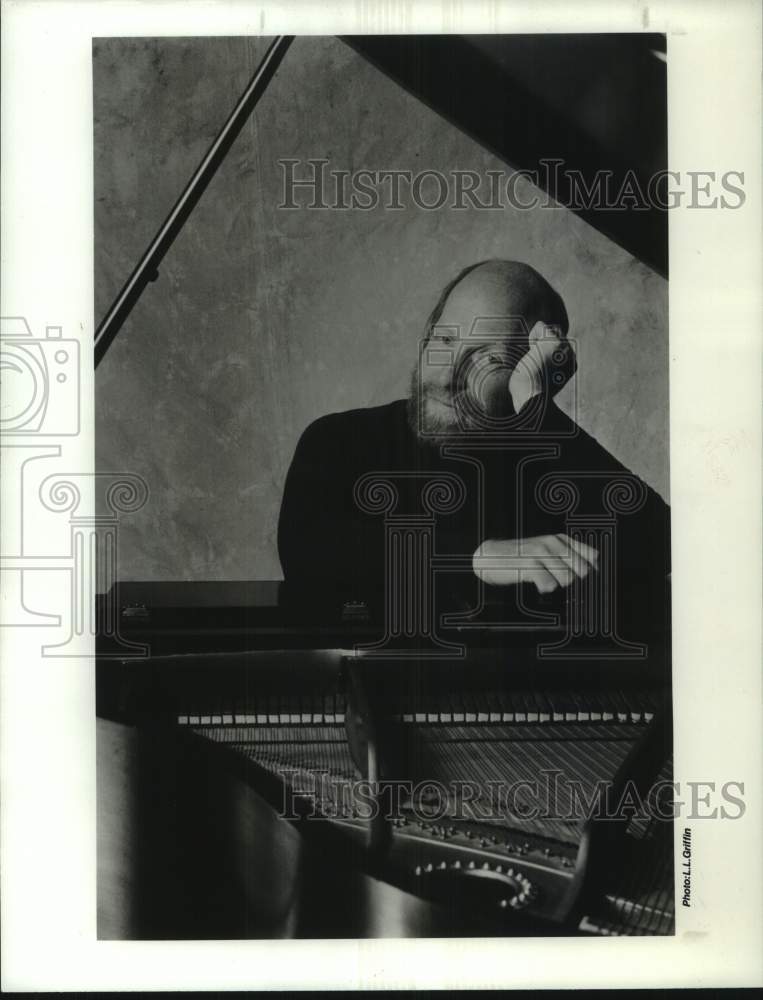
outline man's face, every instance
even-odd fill
[[[494,312],[495,307],[505,308],[506,302],[490,301],[490,296],[458,285],[446,301],[442,314],[426,337],[412,381],[411,394],[417,416],[417,434],[435,443],[456,434],[468,434],[488,429],[493,431],[514,414],[508,383],[519,358],[527,352],[529,344],[526,318]]]

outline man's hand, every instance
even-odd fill
[[[487,584],[498,586],[514,585],[524,582],[534,583],[540,593],[550,593],[559,588],[566,588],[576,579],[583,579],[591,570],[598,568],[598,550],[574,539],[565,534],[538,536],[525,539],[490,539],[483,542],[473,555],[473,568],[476,575]]]
[[[531,398],[546,393],[550,399],[557,394],[575,373],[577,364],[574,350],[571,343],[554,327],[538,322],[530,333],[529,349],[518,362],[509,380],[509,389],[515,413],[519,413]]]

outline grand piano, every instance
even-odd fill
[[[423,919],[427,934],[671,933],[673,922],[672,824],[664,820],[670,768],[669,660],[664,636],[651,635],[649,656],[628,661],[613,654],[543,660],[537,650],[566,636],[564,625],[514,634],[443,628],[440,636],[452,649],[437,658],[417,655],[416,641],[378,649],[384,626],[361,601],[344,602],[331,612],[294,608],[278,582],[253,584],[125,583],[101,598],[103,606],[118,596],[118,631],[100,638],[97,683],[99,718],[130,727],[133,744],[142,733],[162,761],[145,771],[150,785],[163,773],[171,799],[188,812],[187,825],[174,820],[176,837],[195,839],[213,811],[214,842],[193,865],[193,881],[202,897],[207,868],[230,856],[228,836],[262,862],[263,843],[277,854],[264,868],[294,880],[294,861],[280,842],[320,854],[320,870],[333,885],[325,903],[349,936],[364,933],[364,921],[346,914],[360,904],[351,890],[341,898],[340,879],[361,877],[397,890],[406,907],[426,900],[426,917],[391,920],[399,935],[414,933]],[[195,760],[202,776],[218,767],[222,780],[255,801],[267,818],[265,833],[225,803],[204,800],[211,779],[187,773]],[[264,927],[260,904],[232,906],[243,921],[236,935],[268,936],[282,926]],[[231,910],[221,907],[203,910],[209,925],[194,925],[193,936],[231,936]],[[298,925],[305,936],[329,935],[326,913],[315,924]],[[185,926],[167,916],[163,936],[178,936]],[[182,852],[173,847],[163,869],[175,870]],[[634,789],[650,806],[632,810]],[[103,777],[103,796],[113,794],[111,779]],[[627,788],[631,805],[621,810]]]
[[[672,749],[669,610],[626,643],[609,627],[591,627],[591,594],[573,589],[561,600],[520,593],[521,623],[502,627],[507,609],[483,602],[480,616],[456,606],[411,628],[391,627],[391,606],[372,595],[349,593],[295,594],[281,581],[118,581],[97,599],[99,937],[168,938],[672,934],[674,926],[672,821],[668,820]],[[544,142],[513,119],[549,96],[528,90],[531,69],[507,40],[363,37],[345,41],[404,86],[519,168],[530,165]],[[96,332],[97,366],[286,55],[291,39],[275,38],[250,85]],[[666,271],[666,217],[652,209],[649,213],[598,213],[591,221],[658,270]],[[614,152],[581,137],[573,117],[552,133],[564,139],[566,158],[591,170],[613,162]],[[645,35],[620,38],[618,66],[629,61],[655,89],[663,69],[647,56],[662,40]],[[500,80],[504,116],[474,113],[476,91]],[[664,153],[664,123],[657,118],[641,136],[644,167]],[[581,42],[558,50],[580,80],[583,66],[597,66]],[[391,590],[401,592],[415,566],[403,567]],[[668,582],[657,603],[667,609]]]

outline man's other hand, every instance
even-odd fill
[[[530,333],[528,350],[518,362],[509,380],[509,391],[515,413],[519,413],[532,397],[545,394],[551,399],[559,392],[574,374],[577,368],[575,352],[571,343],[560,332],[557,328],[538,322]]]
[[[525,539],[488,539],[481,544],[473,555],[473,569],[478,578],[488,585],[505,586],[528,582],[533,583],[541,594],[551,593],[559,588],[566,588],[576,579],[584,579],[591,570],[598,568],[598,550],[563,534],[537,536]]]

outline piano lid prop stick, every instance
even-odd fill
[[[246,89],[157,233],[96,330],[94,346],[94,362],[97,369],[106,352],[140,297],[147,284],[157,279],[159,265],[189,217],[271,80],[293,40],[293,36],[277,36],[271,44]]]

